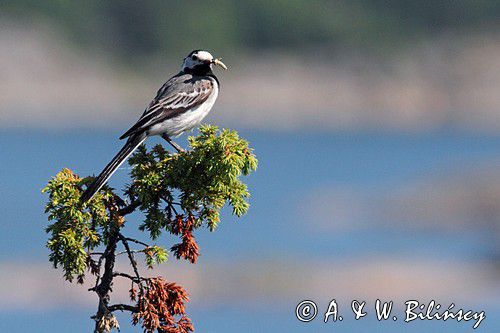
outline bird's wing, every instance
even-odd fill
[[[196,78],[190,75],[178,75],[166,82],[160,89],[155,97],[136,124],[119,138],[122,139],[136,133],[140,133],[145,131],[152,126],[156,124],[179,115],[205,102],[213,92],[214,88],[214,84],[212,80],[208,78]]]

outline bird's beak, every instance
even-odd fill
[[[218,66],[219,66],[225,70],[227,70],[228,69],[226,65],[221,61],[221,58],[217,58],[213,60],[213,64],[217,65]]]

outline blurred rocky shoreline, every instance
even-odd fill
[[[480,35],[473,36],[442,36],[407,47],[391,55],[372,57],[351,50],[330,55],[320,51],[293,55],[286,53],[250,53],[226,58],[232,70],[220,74],[223,91],[211,119],[220,123],[247,128],[276,129],[300,129],[306,126],[326,130],[386,129],[408,131],[432,130],[451,126],[480,132],[499,133],[500,126],[500,35]],[[0,122],[2,127],[93,127],[124,126],[136,119],[159,86],[176,71],[184,50],[177,50],[169,56],[143,66],[124,66],[104,54],[90,53],[78,49],[52,31],[16,25],[8,25],[0,31],[0,92]]]

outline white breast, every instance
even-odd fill
[[[201,122],[208,114],[212,108],[217,98],[219,89],[217,82],[214,82],[214,88],[212,93],[204,103],[176,117],[166,120],[161,123],[153,125],[148,132],[149,135],[157,135],[166,134],[173,137],[180,135],[184,132],[198,126]]]

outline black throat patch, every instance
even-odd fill
[[[212,74],[213,75],[210,65],[211,64],[199,64],[201,65],[197,65],[192,68],[185,67],[183,70],[184,73],[190,74],[198,76],[207,76]]]

